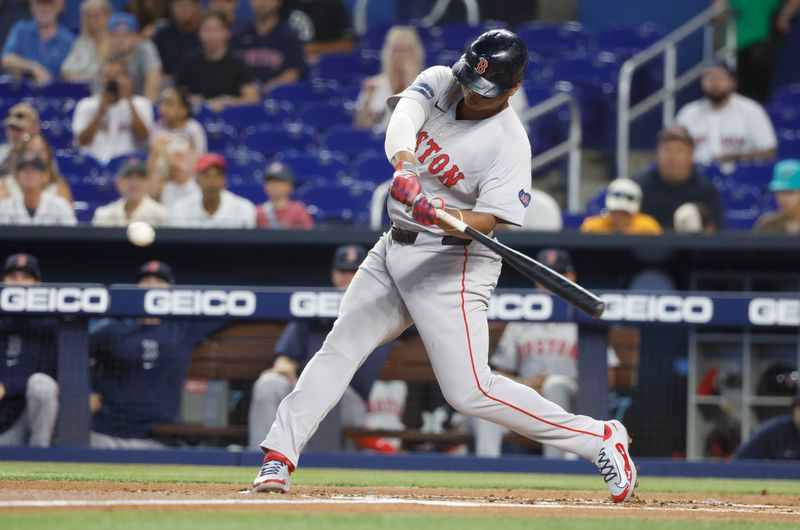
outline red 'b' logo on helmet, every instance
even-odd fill
[[[475,68],[475,71],[479,74],[484,74],[488,66],[488,61],[484,58],[480,58],[479,62],[478,63]]]

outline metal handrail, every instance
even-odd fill
[[[673,121],[675,114],[675,94],[701,77],[704,70],[713,59],[723,59],[731,64],[735,61],[736,33],[734,21],[732,17],[727,20],[725,29],[726,33],[725,43],[719,51],[713,52],[714,32],[713,21],[719,16],[732,14],[728,4],[714,4],[657,42],[625,61],[619,73],[617,97],[617,178],[629,178],[629,166],[628,153],[630,142],[630,123],[663,102],[663,124],[668,124]],[[664,56],[664,86],[634,106],[630,106],[632,80],[636,69],[662,55]],[[692,67],[678,77],[677,72],[677,45],[700,29],[704,30],[703,55],[701,62]]]
[[[364,35],[368,28],[367,15],[369,0],[356,0],[354,7],[353,20],[353,26],[357,35]],[[420,22],[422,26],[429,27],[434,26],[444,14],[451,0],[437,0],[429,14],[424,17]],[[476,26],[480,21],[480,13],[479,6],[476,0],[462,0],[465,6],[466,12],[466,18],[469,25]]]
[[[578,102],[571,94],[561,92],[548,99],[523,111],[519,116],[523,124],[565,105],[568,107],[570,116],[568,136],[566,140],[533,157],[531,163],[533,171],[545,166],[553,161],[566,155],[568,156],[567,184],[567,210],[571,213],[577,213],[581,210],[580,205],[580,184],[582,129],[580,109]]]

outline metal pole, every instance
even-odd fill
[[[580,212],[580,185],[582,130],[580,108],[577,102],[574,98],[570,97],[568,105],[570,114],[570,121],[569,138],[570,148],[568,158],[567,193],[567,203],[568,211],[574,214]]]
[[[367,9],[369,0],[356,0],[354,7],[354,19],[353,24],[356,34],[360,36],[365,34],[367,30]]]
[[[630,118],[629,114],[630,98],[630,88],[632,76],[635,65],[626,61],[623,65],[619,75],[617,102],[618,111],[617,118],[617,144],[616,148],[617,168],[617,173],[616,178],[624,178],[628,177],[628,171],[629,126]]]
[[[664,126],[671,124],[675,115],[675,93],[676,81],[677,59],[677,51],[675,45],[671,45],[665,50],[664,73],[666,96],[663,106],[662,122]]]
[[[88,447],[89,443],[90,420],[89,403],[90,380],[89,375],[89,352],[87,320],[75,317],[65,317],[60,324],[58,334],[58,361],[59,407],[57,437],[60,446]]]

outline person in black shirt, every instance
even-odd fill
[[[254,21],[232,38],[232,46],[243,58],[255,77],[263,83],[263,92],[267,93],[277,86],[298,81],[304,74],[306,67],[302,44],[294,30],[284,21],[279,18],[282,0],[250,0]]]
[[[800,460],[800,393],[793,399],[793,409],[792,413],[770,419],[759,427],[749,440],[740,446],[733,455],[734,460],[743,459]]]
[[[186,87],[195,100],[204,100],[214,110],[218,112],[229,104],[254,103],[259,100],[258,88],[252,81],[250,70],[241,58],[234,56],[227,47],[230,35],[228,24],[220,13],[211,12],[204,15],[200,26],[199,35],[203,50],[187,58],[179,68],[176,78],[176,85]]]
[[[694,142],[684,127],[673,125],[665,128],[658,134],[657,159],[655,165],[636,178],[642,189],[643,197],[640,212],[653,216],[665,230],[674,230],[674,212],[684,203],[701,203],[707,207],[718,230],[724,228],[724,214],[722,202],[718,191],[710,180],[703,173],[701,169],[693,164]]]
[[[0,393],[0,446],[28,445],[39,447],[50,447],[58,412],[58,386],[55,380],[57,361],[57,320],[52,318],[36,318],[16,316],[0,317]],[[2,282],[6,286],[19,286],[32,287],[41,283],[41,272],[37,258],[28,254],[13,254],[6,259],[3,270]]]
[[[326,53],[350,51],[354,43],[351,33],[350,16],[342,0],[284,0],[280,14],[296,32],[301,41],[305,43],[305,53],[309,56],[316,56]]]
[[[182,59],[187,55],[199,50],[201,46],[197,33],[203,14],[203,8],[200,0],[171,0],[170,4],[171,18],[169,22],[158,30],[153,40],[158,50],[162,63],[163,72],[169,75],[175,74]]]

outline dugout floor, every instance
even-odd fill
[[[323,487],[297,486],[288,494],[252,494],[246,489],[216,484],[145,484],[139,483],[16,481],[4,481],[0,496],[0,511],[49,512],[57,510],[128,511],[169,511],[320,513],[383,513],[539,517],[560,517],[602,519],[669,519],[800,522],[800,496],[772,495],[766,490],[759,496],[719,495],[714,498],[666,493],[640,495],[638,502],[614,505],[599,493],[578,491],[568,495],[563,491],[542,491],[485,489]]]

